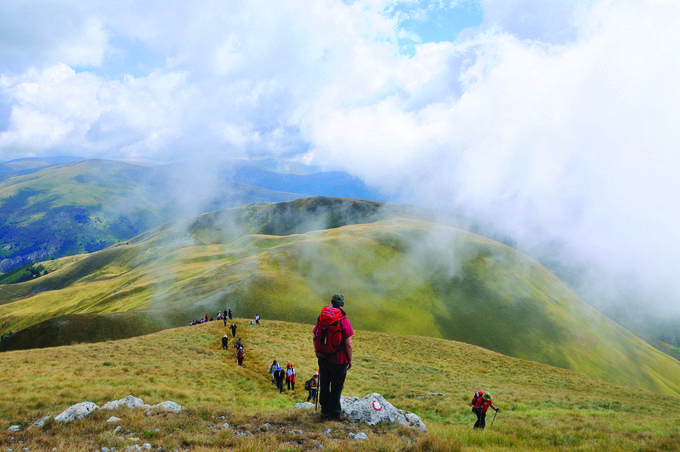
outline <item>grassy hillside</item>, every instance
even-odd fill
[[[319,303],[326,301],[333,292],[344,291],[358,329],[444,338],[475,344],[511,356],[552,364],[614,382],[680,395],[680,363],[653,348],[581,301],[561,282],[532,259],[504,245],[459,229],[399,215],[403,208],[383,211],[379,204],[338,199],[314,198],[289,203],[252,205],[202,216],[187,226],[169,226],[97,253],[65,258],[44,263],[49,273],[29,282],[0,286],[0,334],[15,333],[0,345],[2,350],[45,345],[44,335],[59,323],[60,334],[48,334],[54,345],[99,340],[107,334],[116,339],[132,333],[182,325],[205,314],[229,308],[251,319],[257,313],[266,318],[310,323],[316,318]],[[57,323],[64,315],[98,315],[98,333],[70,322]],[[350,224],[365,216],[381,220],[366,224]],[[137,312],[141,316],[115,317],[112,313]],[[342,227],[326,229],[330,225],[350,223]]]
[[[95,251],[131,238],[168,220],[178,218],[177,202],[168,195],[176,182],[165,169],[141,166],[106,160],[88,160],[61,166],[52,166],[24,175],[8,178],[0,183],[0,272],[8,272],[20,266],[63,256]],[[202,211],[215,210],[251,202],[288,200],[301,196],[288,193],[282,193],[226,181],[223,185],[215,188],[214,199],[206,199]]]
[[[478,347],[446,340],[356,330],[354,364],[347,377],[344,395],[361,397],[374,391],[383,395],[395,406],[418,414],[428,426],[428,433],[385,426],[370,427],[360,424],[320,422],[313,412],[293,410],[292,406],[306,398],[301,382],[317,369],[310,341],[311,325],[267,320],[259,327],[247,326],[247,319],[236,319],[246,350],[244,367],[237,366],[232,351],[222,351],[219,338],[226,332],[221,322],[169,330],[125,340],[3,353],[3,367],[13,371],[0,373],[0,447],[17,449],[83,451],[147,443],[165,450],[312,450],[320,444],[327,450],[383,450],[440,451],[473,450],[648,450],[674,450],[680,437],[680,399],[616,385],[559,368],[504,356]],[[96,413],[83,420],[64,425],[48,421],[43,428],[28,427],[43,415],[55,416],[73,404],[88,400],[100,405],[129,395],[137,396],[152,405],[169,399],[187,407],[181,414],[145,415],[145,410],[121,409]],[[481,389],[491,392],[500,411],[493,424],[482,432],[471,429],[475,419],[468,406],[472,393]],[[298,373],[297,389],[279,394],[269,381],[268,366],[273,359],[294,363]],[[370,441],[353,441],[348,434],[366,432]],[[7,432],[10,425],[22,425],[20,433]],[[116,424],[105,422],[112,414],[122,419]],[[359,321],[358,313],[348,306],[352,321]],[[112,433],[118,424],[123,430]]]

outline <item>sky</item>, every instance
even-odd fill
[[[233,158],[271,158],[348,172],[385,193],[388,199],[460,212],[491,223],[512,235],[522,249],[585,269],[592,292],[612,299],[633,293],[660,308],[680,309],[680,210],[677,206],[680,120],[680,2],[672,0],[368,0],[131,1],[30,0],[0,3],[0,161],[48,155],[74,155],[151,163],[191,161],[195,177],[210,182],[213,162]]]

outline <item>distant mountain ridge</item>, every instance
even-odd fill
[[[313,324],[320,306],[333,292],[343,292],[357,329],[451,339],[473,344],[511,356],[551,364],[626,385],[633,385],[671,394],[680,394],[680,362],[659,352],[588,305],[536,261],[500,243],[462,229],[421,218],[418,209],[347,199],[316,197],[278,203],[258,203],[201,215],[187,223],[169,223],[105,250],[41,263],[48,273],[29,281],[1,286],[0,295],[0,333],[8,335],[0,348],[55,345],[55,339],[74,342],[120,338],[126,329],[130,335],[186,324],[191,320],[230,307],[247,319],[259,314],[265,318]],[[83,318],[97,329],[82,327]]]
[[[69,255],[95,251],[125,240],[168,221],[177,219],[181,215],[172,199],[168,198],[173,180],[173,167],[149,167],[108,160],[85,160],[74,157],[55,157],[43,159],[24,159],[3,163],[0,170],[0,273],[10,271],[24,265]],[[296,199],[312,195],[335,195],[342,193],[373,196],[361,181],[340,173],[288,174],[257,168],[251,164],[237,163],[223,171],[219,185],[214,188],[210,198],[197,207],[205,212],[256,202],[274,202]]]

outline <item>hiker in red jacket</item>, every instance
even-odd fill
[[[318,358],[319,372],[319,390],[318,394],[322,419],[342,421],[346,419],[346,415],[342,413],[340,400],[347,372],[352,366],[352,336],[354,332],[343,308],[344,304],[344,296],[340,294],[333,294],[331,301],[332,307],[325,306],[322,310],[318,320],[313,330],[315,351]]]
[[[489,407],[493,409],[497,412],[500,410],[494,406],[492,400],[492,396],[487,392],[479,391],[474,394],[471,404],[473,406],[472,410],[477,416],[477,420],[475,424],[474,423],[474,428],[485,429],[485,421],[486,413]]]

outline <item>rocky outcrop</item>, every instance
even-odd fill
[[[413,413],[399,409],[394,406],[378,393],[374,393],[366,395],[362,398],[354,397],[341,397],[341,411],[347,415],[347,419],[353,421],[370,425],[376,425],[382,423],[403,425],[412,428],[416,428],[426,432],[428,430],[420,417]],[[315,405],[308,402],[304,402],[294,405],[293,409],[313,409]]]
[[[420,417],[412,413],[396,408],[382,396],[376,393],[372,393],[367,395],[360,399],[357,397],[341,397],[341,410],[346,414],[348,419],[369,425],[374,425],[382,423],[397,424],[426,431],[428,430]]]
[[[153,406],[146,404],[140,399],[130,395],[122,399],[115,401],[111,401],[100,407],[92,402],[87,401],[79,403],[70,407],[58,415],[53,419],[57,422],[70,422],[84,417],[99,409],[106,409],[111,410],[123,407],[132,408],[142,408],[152,410],[156,410],[178,412],[185,408],[172,401],[165,401]]]
[[[95,411],[99,409],[99,406],[92,402],[86,401],[74,405],[70,407],[55,417],[55,422],[69,422],[83,418]]]

